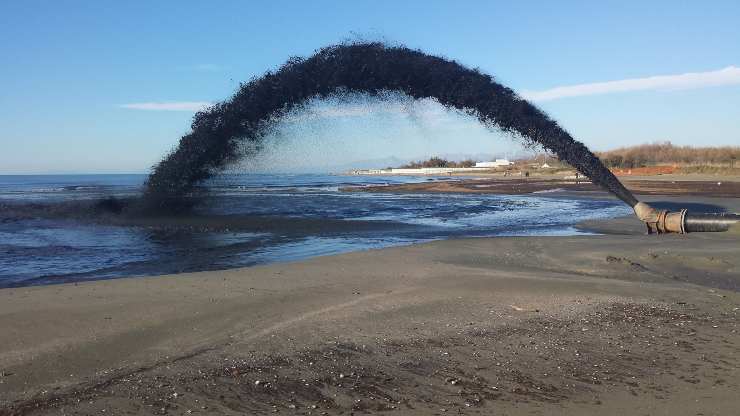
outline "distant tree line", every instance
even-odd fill
[[[735,167],[740,167],[740,146],[706,147],[678,146],[673,144],[669,141],[618,148],[613,150],[595,153],[608,168],[620,168],[629,169],[657,165],[675,164],[680,165],[711,165]],[[424,161],[415,161],[399,166],[405,169],[432,168],[465,168],[475,166],[475,160],[452,161],[436,156]],[[540,164],[547,163],[553,168],[568,167],[565,163],[558,160],[556,156],[548,153],[543,153],[516,160],[520,164],[536,163]]]
[[[431,168],[466,168],[475,166],[475,161],[469,159],[457,162],[455,161],[450,161],[436,156],[424,161],[414,161],[401,166],[399,168],[406,169]]]
[[[603,152],[597,152],[597,155],[608,168],[635,168],[654,165],[667,164],[694,165],[728,165],[733,168],[740,157],[740,146],[709,147],[675,146],[670,141],[620,148]]]

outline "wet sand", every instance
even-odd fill
[[[593,194],[603,194],[602,189],[585,179],[577,180],[545,175],[541,176],[533,176],[528,178],[481,175],[474,179],[463,179],[448,181],[437,181],[381,186],[349,187],[343,188],[344,191],[353,192],[439,193],[472,193],[511,194],[515,195],[555,191],[572,193]],[[740,197],[740,177],[712,177],[708,175],[662,175],[649,177],[626,177],[620,178],[625,187],[636,195],[691,196],[689,197],[703,196],[736,198]]]
[[[386,411],[390,414],[605,414],[728,415],[740,409],[740,326],[740,246],[738,233],[645,236],[638,221],[626,218],[581,226],[612,234],[594,236],[489,238],[454,240],[317,258],[306,261],[233,270],[0,290],[0,414],[362,414]],[[699,207],[740,211],[738,198],[681,198]],[[673,204],[677,198],[660,197],[645,198]]]

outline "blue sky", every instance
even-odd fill
[[[377,1],[249,2],[122,2],[28,1],[0,3],[0,173],[101,172],[142,172],[164,155],[188,129],[193,112],[153,110],[160,105],[190,108],[193,102],[215,102],[229,97],[241,82],[277,66],[291,56],[311,54],[316,48],[348,39],[386,40],[452,58],[493,75],[501,82],[532,98],[577,138],[596,150],[660,140],[699,145],[740,145],[740,1],[707,3],[674,1],[530,2]],[[501,139],[464,117],[439,110],[430,102],[410,106],[425,116],[409,121],[409,113],[393,111],[394,104],[380,103],[363,112],[316,111],[317,117],[304,117],[305,122],[289,124],[276,135],[286,159],[277,163],[300,159],[317,166],[393,156],[404,158],[440,154],[511,153],[519,149],[511,140]]]

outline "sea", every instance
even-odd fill
[[[581,221],[629,215],[629,208],[617,200],[593,197],[575,197],[555,192],[524,195],[396,193],[373,192],[347,192],[345,188],[460,179],[445,177],[428,177],[307,174],[235,174],[221,176],[207,183],[208,200],[196,208],[196,213],[204,215],[237,215],[311,220],[319,224],[324,220],[347,225],[339,227],[303,227],[294,231],[281,229],[277,232],[221,229],[215,230],[187,229],[165,230],[141,226],[102,224],[80,218],[18,215],[18,207],[48,205],[113,197],[126,198],[140,194],[147,175],[36,175],[0,176],[0,287],[15,287],[234,268],[281,262],[289,262],[320,256],[455,238],[542,235],[573,235],[585,233],[573,227]]]

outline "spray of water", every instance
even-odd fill
[[[323,99],[359,93],[375,96],[386,94],[390,91],[403,93],[414,99],[432,98],[445,106],[461,110],[475,117],[484,125],[514,134],[528,144],[536,144],[552,152],[596,183],[633,207],[638,201],[585,145],[575,140],[554,121],[533,105],[520,97],[512,90],[494,81],[491,76],[449,60],[402,47],[392,47],[379,43],[353,43],[323,48],[309,58],[292,58],[277,70],[243,84],[231,98],[195,115],[190,133],[182,137],[177,148],[156,165],[146,184],[144,199],[147,208],[156,211],[170,212],[187,209],[189,198],[198,184],[216,174],[240,158],[253,156],[276,121],[299,109],[312,99]],[[254,146],[243,146],[246,141]]]

